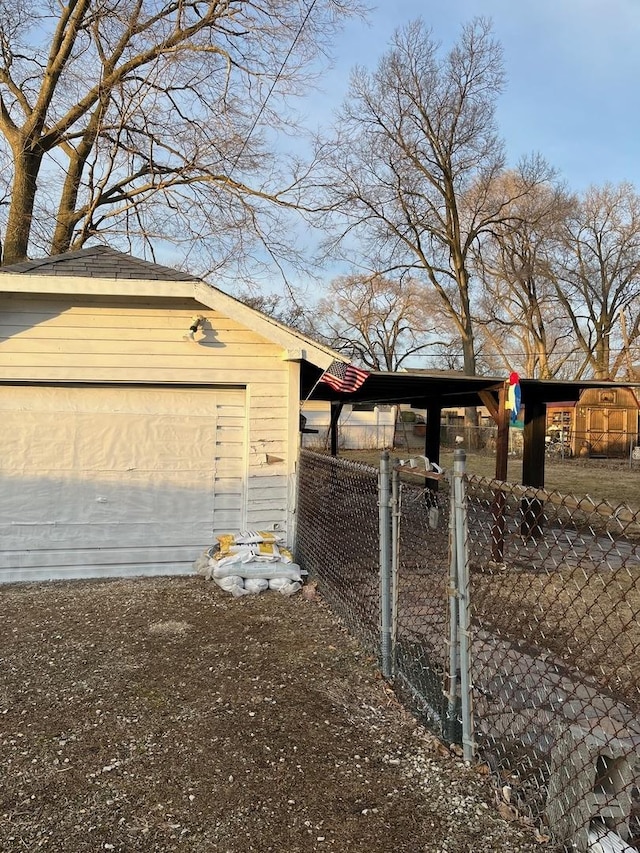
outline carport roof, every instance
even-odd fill
[[[339,394],[321,380],[322,372],[309,362],[303,362],[301,395],[302,399],[377,404],[394,404],[405,403],[417,408],[425,408],[432,403],[438,403],[442,408],[483,405],[480,393],[500,390],[508,376],[467,376],[461,373],[444,371],[423,371],[371,372],[361,387],[351,394]],[[618,387],[640,387],[640,383],[616,382],[601,380],[568,381],[558,380],[521,379],[522,403],[549,403],[561,401],[577,401],[582,391],[587,388]]]

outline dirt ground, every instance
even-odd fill
[[[9,585],[0,588],[2,620],[0,654],[0,851],[186,851],[214,853],[353,851],[364,853],[526,853],[551,850],[530,826],[498,802],[484,769],[468,766],[430,735],[402,708],[376,672],[375,664],[331,615],[320,598],[284,597],[274,592],[236,599],[199,577]]]

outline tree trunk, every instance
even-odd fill
[[[462,307],[462,319],[464,323],[465,330],[462,336],[463,364],[464,374],[471,376],[476,376],[476,360],[472,322],[470,314],[470,308],[468,301]],[[480,444],[478,411],[476,407],[465,407],[465,420],[466,446],[470,449],[477,449]],[[463,288],[461,287],[461,295],[463,295]]]
[[[27,259],[34,204],[37,188],[37,181],[42,159],[42,153],[24,150],[15,155],[13,190],[6,230],[4,250],[2,261],[3,265],[13,264]]]
[[[89,156],[94,148],[101,124],[102,119],[110,99],[110,93],[106,92],[102,94],[92,114],[81,141],[69,152],[69,160],[64,183],[62,189],[54,235],[52,240],[51,251],[53,255],[61,254],[69,251],[74,235],[74,229],[82,217],[82,211],[77,210],[78,197],[80,190],[83,173]]]
[[[594,375],[594,379],[610,379],[610,370],[609,366],[610,358],[610,351],[608,334],[603,334],[596,342],[594,357],[595,364]]]
[[[71,244],[74,228],[80,217],[76,210],[77,199],[79,190],[83,164],[79,162],[79,157],[70,161],[61,196],[55,230],[51,246],[51,255],[63,254],[68,251]]]

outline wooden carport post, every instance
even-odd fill
[[[506,406],[508,387],[506,380],[498,389],[497,402],[493,393],[486,391],[479,392],[480,398],[489,411],[497,426],[495,480],[506,481],[508,472],[509,411]],[[502,563],[504,559],[505,511],[506,495],[502,489],[497,489],[494,493],[492,509],[492,560],[497,563]]]
[[[331,401],[330,424],[330,450],[331,456],[336,457],[338,454],[339,439],[338,430],[338,423],[343,406],[343,402],[339,401]]]
[[[442,404],[439,398],[425,401],[426,423],[424,454],[429,461],[439,464],[440,458],[440,433]],[[438,480],[435,478],[426,478],[426,489],[434,492],[438,492]]]
[[[546,403],[537,399],[527,402],[525,407],[522,482],[523,486],[531,486],[537,488],[544,488],[545,480],[545,443],[546,421]],[[536,498],[524,498],[522,502],[522,515],[521,532],[523,536],[539,536],[542,532],[543,510],[543,502]]]

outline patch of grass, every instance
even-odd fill
[[[474,616],[483,628],[518,642],[523,640],[548,649],[569,666],[591,675],[615,695],[621,695],[631,707],[638,708],[640,701],[640,662],[636,653],[640,643],[640,626],[637,615],[640,611],[640,567],[584,572],[579,567],[563,566],[554,571],[542,572],[502,572],[495,574],[474,573],[472,580],[474,607]]]

